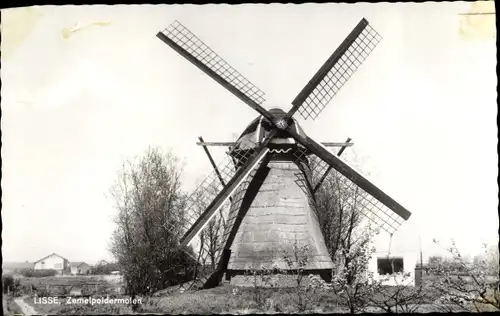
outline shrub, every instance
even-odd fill
[[[52,269],[42,269],[38,270],[30,269],[23,269],[21,272],[21,274],[25,277],[48,277],[55,276],[57,273],[57,271]]]
[[[4,275],[2,278],[3,289],[3,293],[7,293],[9,292],[14,296],[20,296],[22,291],[22,287],[19,279],[15,279],[12,275]]]
[[[68,286],[51,286],[50,291],[47,291],[52,295],[60,296],[69,295],[70,293],[70,287]],[[41,289],[40,293],[44,292]]]
[[[116,263],[109,263],[107,264],[101,265],[93,267],[90,273],[96,275],[108,275],[112,273],[110,272],[122,270],[121,269],[121,267]]]
[[[6,293],[11,289],[14,284],[14,279],[12,275],[3,275],[2,277],[2,281],[3,293]]]

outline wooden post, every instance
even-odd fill
[[[417,264],[414,271],[415,285],[415,287],[419,287],[422,285],[423,273],[423,267],[422,265],[417,263]]]

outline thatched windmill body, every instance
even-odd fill
[[[180,23],[176,21],[156,36],[260,114],[249,124],[236,142],[222,145],[230,145],[227,161],[216,166],[209,155],[215,170],[197,189],[188,203],[188,208],[201,204],[206,206],[201,215],[192,218],[181,241],[181,245],[188,245],[225,203],[230,201],[230,209],[223,237],[218,251],[216,271],[200,280],[204,287],[214,286],[220,282],[224,273],[228,276],[241,273],[250,269],[271,268],[288,269],[283,260],[283,253],[289,253],[298,245],[308,245],[310,258],[304,268],[308,273],[317,273],[328,279],[329,273],[334,266],[327,251],[315,212],[314,193],[329,172],[337,172],[346,186],[357,187],[361,193],[353,202],[366,208],[371,218],[384,229],[392,233],[411,213],[323,145],[310,138],[299,125],[294,115],[298,113],[305,119],[315,119],[337,92],[367,57],[381,38],[363,18],[292,102],[292,108],[287,112],[277,108],[269,110],[264,109],[264,93],[228,64],[224,60]],[[219,186],[217,190],[208,190],[215,185]],[[349,141],[342,146],[351,145]]]

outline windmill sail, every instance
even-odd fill
[[[157,34],[157,37],[184,57],[244,102],[262,114],[264,109],[260,106],[265,102],[265,93],[258,88],[239,72],[228,64],[225,60],[203,42],[178,21],[175,21]]]
[[[299,150],[295,152],[297,159],[305,159],[309,156],[315,161],[312,164],[314,168],[313,172],[317,174],[323,174],[330,166],[335,170],[339,185],[352,190],[357,190],[358,194],[356,199],[352,201],[352,204],[356,203],[357,207],[364,209],[369,212],[364,214],[381,228],[392,234],[397,230],[404,220],[406,220],[412,215],[409,211],[376,186],[347,163],[339,157],[331,153],[324,147],[308,137],[295,134],[294,138],[308,149]]]
[[[337,49],[333,53],[303,89],[292,102],[293,106],[291,113],[292,114],[296,111],[305,119],[311,118],[314,120],[364,61],[381,40],[381,36],[369,25],[367,20],[363,18]]]

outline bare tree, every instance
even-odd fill
[[[205,235],[205,241],[207,253],[209,258],[212,271],[216,269],[218,253],[221,247],[222,239],[225,229],[226,222],[225,221],[224,211],[226,211],[227,205],[224,205],[219,211],[209,222],[203,232]],[[214,197],[216,196],[219,191],[216,186],[212,186],[208,189]],[[206,204],[204,208],[207,206]]]
[[[344,265],[342,270],[337,272],[334,276],[331,286],[333,292],[341,298],[348,307],[351,313],[355,313],[363,310],[368,304],[370,299],[373,295],[380,284],[379,280],[374,280],[372,273],[368,271],[368,263],[375,249],[370,247],[370,241],[376,232],[368,227],[362,235],[358,237],[360,241],[352,245],[350,251],[351,255],[348,254],[349,258],[346,265]],[[347,252],[343,251],[344,255]]]
[[[363,210],[357,202],[360,198],[361,193],[357,187],[349,186],[341,174],[332,170],[325,179],[322,185],[315,194],[316,210],[325,242],[331,258],[336,264],[339,270],[334,272],[349,271],[347,276],[349,283],[359,272],[351,269],[359,266],[349,264],[358,256],[362,255],[364,247],[369,241],[362,232],[362,212]]]
[[[315,208],[329,254],[335,266],[334,276],[330,289],[341,298],[353,313],[362,310],[369,302],[369,297],[374,293],[373,288],[376,284],[368,271],[368,263],[374,250],[369,243],[377,231],[365,226],[363,222],[363,208],[358,202],[363,198],[360,190],[337,171],[331,170],[323,180],[322,184],[315,193]],[[313,183],[318,183],[318,178],[323,175],[314,175]],[[311,165],[313,170],[316,169],[315,163],[322,163],[313,160]]]
[[[199,268],[204,267],[208,264],[210,267],[211,271],[215,271],[217,263],[218,256],[226,223],[224,215],[225,207],[222,207],[218,213],[209,221],[207,225],[199,234],[197,239],[196,256],[198,264],[195,273],[195,279],[199,274]],[[201,190],[195,190],[188,199],[193,200],[192,208],[186,211],[194,215],[190,217],[198,218],[203,212],[219,191],[219,187],[217,183],[212,183]]]
[[[416,313],[422,304],[432,302],[432,293],[422,286],[414,287],[410,273],[396,273],[378,279],[378,280],[372,282],[371,287],[372,294],[369,298],[370,303],[388,313]],[[395,285],[391,286],[385,286],[384,283],[390,280],[391,278]]]
[[[304,285],[305,281],[307,281],[307,276],[304,272],[304,270],[310,260],[311,252],[308,245],[300,245],[296,238],[294,241],[292,253],[285,252],[285,254],[283,258],[289,270],[289,272],[293,277],[295,283],[293,287],[295,291],[297,299],[297,303],[298,311],[301,312],[305,311],[309,302],[311,299],[313,292],[308,290],[310,289]]]
[[[185,197],[181,190],[181,178],[182,168],[177,158],[170,152],[164,154],[158,149],[150,147],[142,158],[124,162],[115,184],[111,187],[111,193],[116,205],[117,213],[115,218],[116,228],[112,237],[110,249],[122,268],[126,282],[127,291],[132,295],[148,293],[161,289],[169,285],[177,283],[178,274],[180,270],[186,271],[190,260],[188,255],[178,246],[185,220],[183,208]]]

